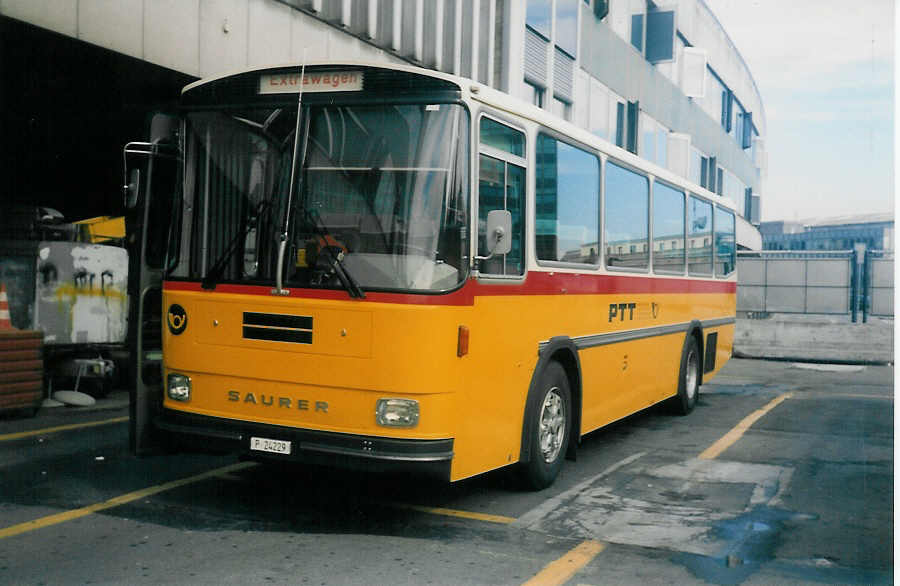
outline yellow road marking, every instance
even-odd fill
[[[84,517],[97,512],[129,503],[146,497],[194,483],[199,481],[255,466],[255,462],[240,462],[181,479],[135,491],[98,503],[77,509],[48,516],[0,529],[0,539],[6,538],[42,528]]]
[[[65,425],[15,433],[0,435],[0,441],[8,441],[40,435],[48,434],[76,429],[87,428],[129,421],[129,416],[124,416],[105,420],[75,424]]]
[[[459,510],[436,507],[431,507],[402,503],[393,502],[384,504],[393,507],[417,511],[437,515],[477,520],[486,522],[502,524],[510,524],[517,520],[511,517]]]
[[[571,550],[564,556],[552,562],[543,568],[539,573],[523,584],[523,586],[542,586],[561,585],[568,581],[573,575],[584,567],[595,557],[605,549],[605,544],[594,540],[586,540]]]
[[[733,428],[698,456],[699,459],[714,459],[740,439],[749,428],[758,420],[781,403],[793,395],[789,392],[778,396],[763,407],[755,411],[743,419]]]

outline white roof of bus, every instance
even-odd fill
[[[683,185],[690,191],[734,211],[736,204],[727,198],[718,195],[652,162],[638,156],[565,120],[559,118],[547,111],[510,95],[470,79],[442,72],[410,65],[379,62],[333,60],[308,62],[305,66],[320,66],[340,68],[365,67],[396,70],[428,76],[444,80],[459,86],[465,97],[539,124],[611,156],[622,162],[651,173],[657,178],[676,185]],[[184,87],[182,93],[214,81],[241,74],[294,68],[299,72],[302,64],[295,62],[246,68],[199,80]]]

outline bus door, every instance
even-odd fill
[[[130,388],[130,449],[136,456],[152,452],[154,445],[151,422],[162,406],[162,282],[173,209],[177,209],[178,180],[180,168],[176,137],[176,118],[157,113],[151,125],[151,142],[130,142],[124,148],[126,228],[129,258],[129,323],[128,332]]]

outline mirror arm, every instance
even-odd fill
[[[494,256],[494,252],[497,248],[505,235],[503,228],[498,226],[494,232],[496,239],[494,246],[491,250],[487,256],[475,256],[475,261],[483,261],[492,259]]]

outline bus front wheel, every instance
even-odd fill
[[[571,397],[568,378],[562,366],[557,362],[551,362],[543,371],[537,388],[539,399],[529,416],[528,428],[530,432],[530,458],[523,466],[521,472],[524,486],[533,490],[540,490],[552,484],[559,473],[567,448],[571,427]]]

